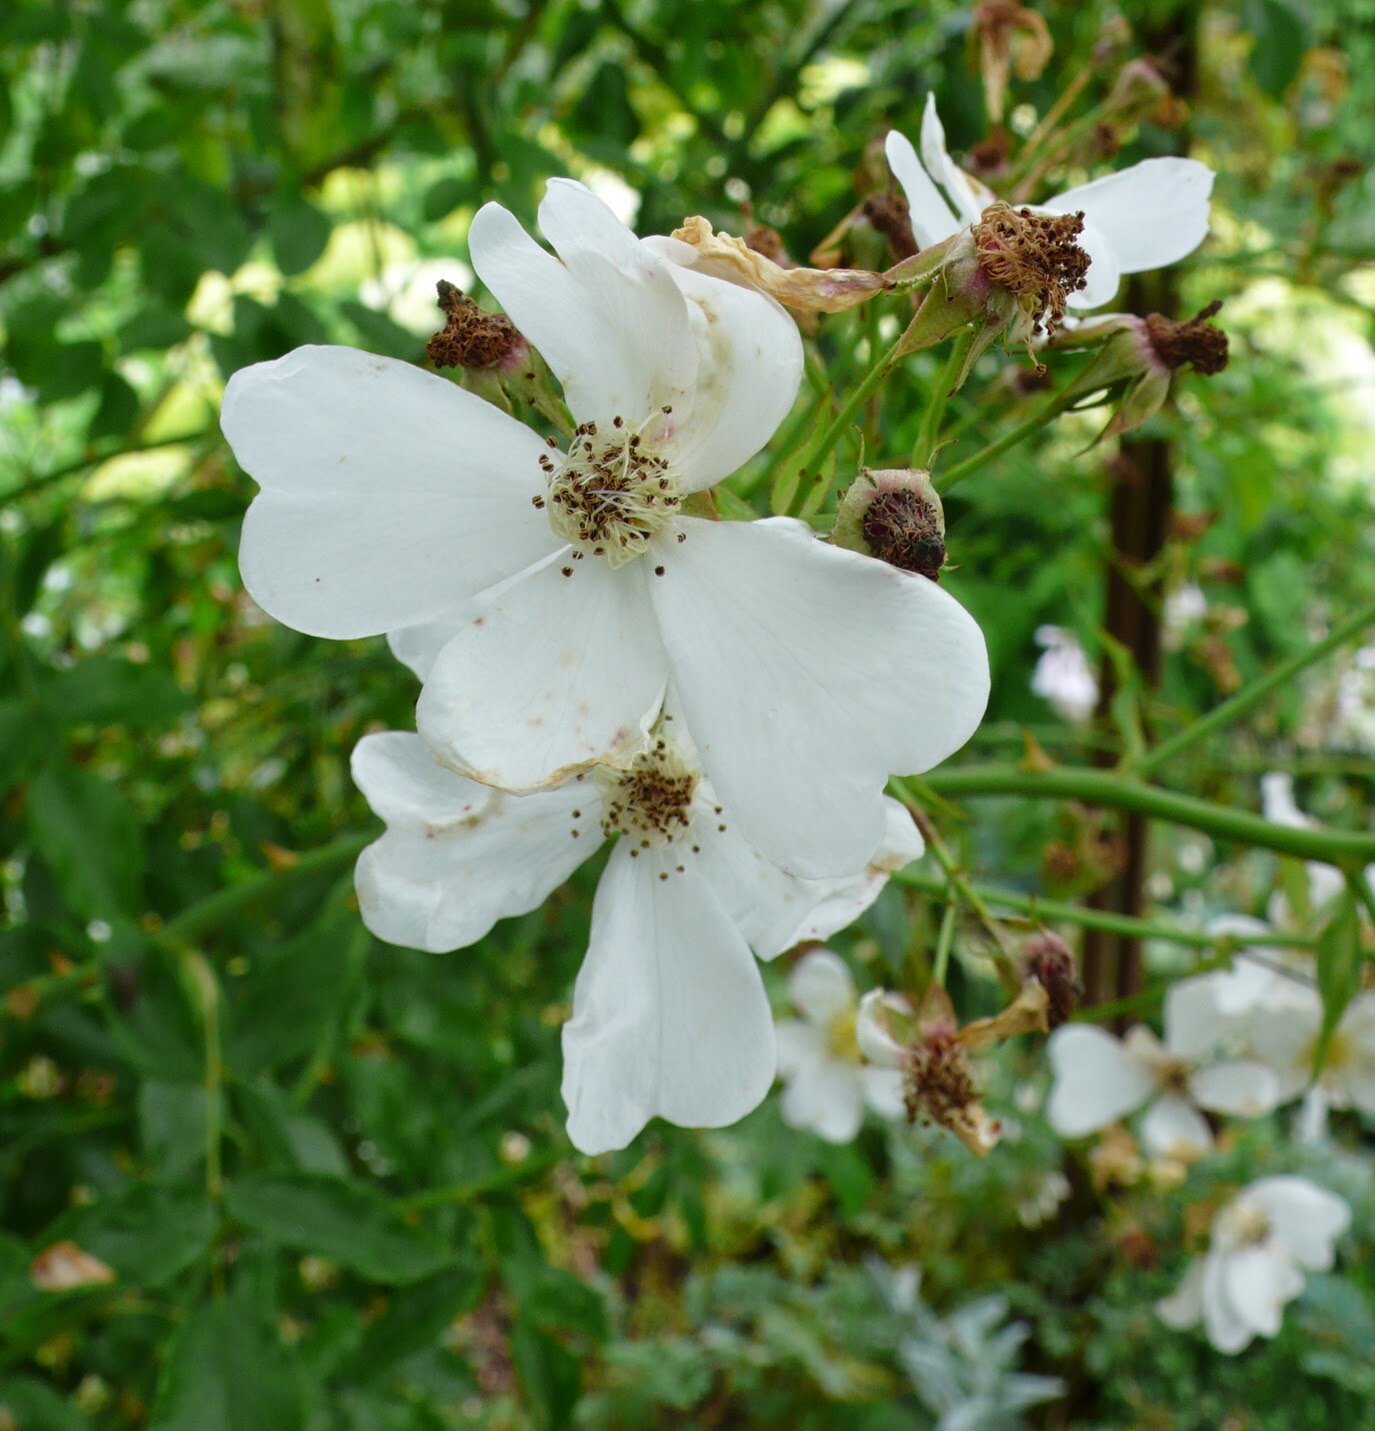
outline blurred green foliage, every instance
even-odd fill
[[[217,436],[216,403],[228,373],[304,342],[339,341],[421,362],[434,278],[468,283],[463,236],[476,206],[497,197],[530,225],[545,177],[567,172],[638,196],[638,230],[665,233],[691,212],[738,233],[745,204],[803,258],[856,203],[855,176],[889,124],[915,131],[925,90],[935,89],[956,151],[984,134],[965,7],[895,0],[431,0],[8,0],[0,17],[0,485],[0,878],[9,915],[0,942],[0,1427],[250,1431],[415,1431],[450,1426],[927,1426],[935,1415],[907,1378],[896,1320],[864,1258],[923,1267],[923,1295],[943,1310],[994,1289],[1032,1329],[1024,1365],[1069,1383],[1045,1424],[1189,1428],[1371,1425],[1371,1271],[1315,1283],[1277,1341],[1230,1362],[1155,1323],[1150,1304],[1177,1281],[1186,1195],[1098,1199],[1075,1164],[1071,1200],[1032,1230],[1017,1212],[1061,1165],[1061,1149],[1012,1095],[1042,1078],[1032,1058],[1004,1066],[992,1100],[1025,1126],[983,1165],[929,1130],[869,1131],[839,1149],[784,1128],[771,1102],[735,1130],[703,1136],[657,1126],[624,1153],[591,1162],[571,1155],[560,1127],[558,1028],[582,951],[596,861],[544,908],[445,960],[376,944],[350,905],[350,858],[372,826],[346,775],[350,746],[368,728],[409,726],[415,686],[379,643],[317,643],[263,620],[236,580],[237,523],[253,491]],[[1214,241],[1183,270],[1181,312],[1224,297],[1235,361],[1217,380],[1188,384],[1151,429],[1177,441],[1180,525],[1163,558],[1172,583],[1199,582],[1209,604],[1128,718],[1180,723],[1310,639],[1313,627],[1375,594],[1371,473],[1375,218],[1368,159],[1375,43],[1371,0],[1247,0],[1240,5],[1149,0],[1124,7],[1141,45],[1170,31],[1198,37],[1191,142],[1219,171]],[[954,590],[987,629],[995,701],[974,753],[1019,753],[1024,729],[1070,755],[1103,738],[1056,723],[1027,685],[1039,623],[1067,625],[1096,650],[1104,565],[1104,454],[1083,454],[1093,419],[1072,421],[982,470],[949,502]],[[1297,768],[1311,807],[1348,826],[1370,821],[1372,760],[1305,739],[1322,693],[1309,683],[1285,691],[1180,772],[1199,793],[1252,806],[1261,769]],[[1047,888],[1042,853],[1083,833],[1064,811],[1007,801],[969,825],[966,858],[1004,883]],[[1057,44],[1050,69],[1012,95],[1039,115],[1086,65],[1090,99],[1113,81],[1098,42],[1116,7],[1062,1],[1041,6]],[[925,898],[892,889],[842,946],[874,982],[897,982],[932,933]],[[1156,850],[1165,893],[1196,911],[1263,907],[1276,864],[1253,855],[1182,873],[1169,837]],[[913,360],[867,416],[868,456],[909,451],[938,359]],[[1018,400],[1018,360],[988,360],[948,410],[966,451]],[[843,396],[878,341],[879,307],[822,324],[815,373]],[[1366,1151],[1313,1153],[1312,1171],[1356,1203],[1358,1241],[1375,1234]],[[1248,1131],[1217,1178],[1296,1164],[1277,1124]],[[112,1279],[41,1291],[35,1273],[67,1242],[104,1264]],[[1119,136],[1122,162],[1175,148],[1179,134],[1147,123]],[[819,395],[805,388],[792,429],[804,432]],[[971,973],[957,990],[972,1009],[988,994]],[[762,499],[760,462],[737,485]]]

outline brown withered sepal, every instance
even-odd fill
[[[484,369],[496,366],[509,356],[521,341],[520,333],[506,316],[485,311],[453,284],[441,279],[437,284],[438,306],[446,316],[446,325],[426,342],[426,354],[438,368]]]

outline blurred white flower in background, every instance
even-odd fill
[[[1062,718],[1074,724],[1083,724],[1093,717],[1099,698],[1099,685],[1082,646],[1072,632],[1054,625],[1042,625],[1035,631],[1035,639],[1044,649],[1033,671],[1031,686],[1033,693],[1048,701]]]
[[[1243,1350],[1256,1336],[1273,1337],[1280,1329],[1284,1307],[1303,1290],[1305,1271],[1327,1271],[1334,1263],[1334,1243],[1350,1226],[1350,1208],[1344,1199],[1300,1177],[1280,1175],[1253,1182],[1219,1212],[1214,1220],[1208,1254],[1192,1262],[1177,1292],[1157,1303],[1158,1316],[1174,1329],[1186,1329],[1202,1323],[1209,1341],[1219,1351],[1230,1354]]]
[[[1213,992],[1199,981],[1183,981],[1172,986],[1165,999],[1163,1043],[1143,1024],[1132,1028],[1123,1040],[1090,1024],[1066,1024],[1052,1033],[1047,1050],[1055,1080],[1046,1106],[1047,1120],[1062,1137],[1078,1137],[1097,1131],[1151,1103],[1139,1129],[1142,1143],[1154,1156],[1186,1159],[1204,1154],[1214,1145],[1211,1129],[1199,1109],[1236,1116],[1254,1117],[1274,1109],[1279,1099],[1279,1081],[1275,1073],[1259,1060],[1230,1057],[1224,1050]]]
[[[788,985],[790,1000],[803,1019],[777,1021],[778,1076],[786,1082],[780,1106],[784,1121],[834,1143],[853,1141],[861,1126],[866,1105],[885,1120],[904,1118],[903,1075],[899,1069],[873,1066],[864,1061],[857,1034],[858,1001],[851,972],[840,958],[827,949],[813,949],[805,953],[791,972]]]

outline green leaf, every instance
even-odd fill
[[[20,699],[0,700],[0,794],[5,793],[26,778],[39,760],[42,748],[34,708]]]
[[[140,1183],[69,1212],[52,1225],[41,1241],[44,1247],[67,1238],[111,1267],[120,1285],[153,1289],[169,1282],[208,1254],[215,1229],[214,1213],[201,1188],[175,1192]]]
[[[1254,36],[1249,62],[1252,74],[1260,88],[1273,99],[1280,99],[1298,74],[1308,43],[1307,25],[1305,19],[1288,0],[1246,0],[1243,13],[1246,26]]]
[[[120,724],[141,729],[165,725],[190,708],[191,700],[167,671],[150,664],[138,664],[107,655],[95,655],[53,675],[44,693],[45,704],[51,709],[56,720],[65,725],[91,724],[101,726]]]
[[[510,1337],[512,1358],[539,1425],[552,1431],[569,1423],[581,1389],[580,1359],[537,1326],[523,1314],[518,1314],[513,1324]]]
[[[129,382],[116,372],[107,372],[101,383],[99,403],[87,427],[87,439],[94,442],[101,439],[124,436],[135,425],[139,410],[138,394]]]
[[[35,847],[51,871],[65,901],[75,913],[87,919],[100,918],[112,921],[123,913],[134,913],[139,901],[144,862],[141,832],[132,810],[113,786],[87,770],[60,766],[44,770],[31,784],[27,803],[28,831]]]
[[[1327,923],[1319,937],[1316,952],[1317,984],[1323,1007],[1323,1023],[1314,1056],[1313,1071],[1315,1075],[1321,1070],[1332,1034],[1360,985],[1362,965],[1361,932],[1356,897],[1347,889],[1337,902]]]
[[[175,1083],[150,1080],[140,1086],[137,1099],[140,1136],[145,1156],[156,1172],[163,1178],[172,1180],[201,1163],[206,1156],[209,1102],[207,1091],[201,1084]]]
[[[74,1431],[88,1431],[90,1423],[68,1401],[42,1382],[26,1377],[0,1380],[0,1427],[13,1427],[15,1431]]]
[[[443,1271],[392,1296],[385,1315],[371,1325],[363,1342],[349,1363],[352,1376],[360,1380],[373,1380],[410,1357],[434,1348],[451,1321],[476,1307],[483,1292],[483,1270],[476,1264]]]
[[[297,1431],[306,1424],[300,1388],[280,1349],[273,1329],[257,1319],[245,1303],[236,1298],[200,1304],[177,1331],[158,1389],[149,1431],[288,1431]]]
[[[422,215],[426,222],[436,222],[444,218],[470,200],[473,190],[472,183],[453,177],[445,177],[438,180],[427,189],[422,202]]]
[[[288,193],[279,197],[269,212],[268,233],[278,265],[285,274],[294,275],[308,269],[323,253],[331,233],[330,220],[322,211],[301,195]]]
[[[405,1221],[392,1201],[364,1182],[311,1174],[254,1174],[236,1180],[227,1187],[224,1201],[231,1215],[251,1230],[280,1245],[325,1257],[384,1285],[416,1282],[449,1264],[454,1254],[426,1231]]]

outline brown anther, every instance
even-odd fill
[[[1161,362],[1172,371],[1188,364],[1199,374],[1214,375],[1226,368],[1228,361],[1228,338],[1225,332],[1208,321],[1219,311],[1222,305],[1220,300],[1213,300],[1188,321],[1176,322],[1156,313],[1147,315],[1144,321],[1150,345]]]
[[[1082,986],[1078,981],[1073,954],[1065,941],[1053,932],[1042,930],[1025,941],[1021,953],[1023,967],[1027,977],[1035,979],[1047,994],[1046,1023],[1052,1031],[1068,1020],[1082,992]]]
[[[445,326],[428,340],[425,353],[438,368],[485,369],[502,362],[522,343],[521,335],[505,315],[486,312],[447,280],[437,282],[438,306],[446,317]]]
[[[1085,287],[1090,257],[1075,241],[1083,229],[1083,214],[1041,215],[1027,208],[1015,209],[1000,201],[989,205],[971,231],[982,270],[990,280],[1011,292],[1032,323],[1032,333],[1054,332],[1062,322],[1069,296]]]
[[[938,512],[915,491],[902,489],[876,492],[865,511],[862,520],[863,535],[875,557],[903,570],[916,573],[936,582],[946,558],[946,548]]]
[[[665,574],[665,569],[663,565],[659,565],[654,568],[654,575],[661,577]]]

